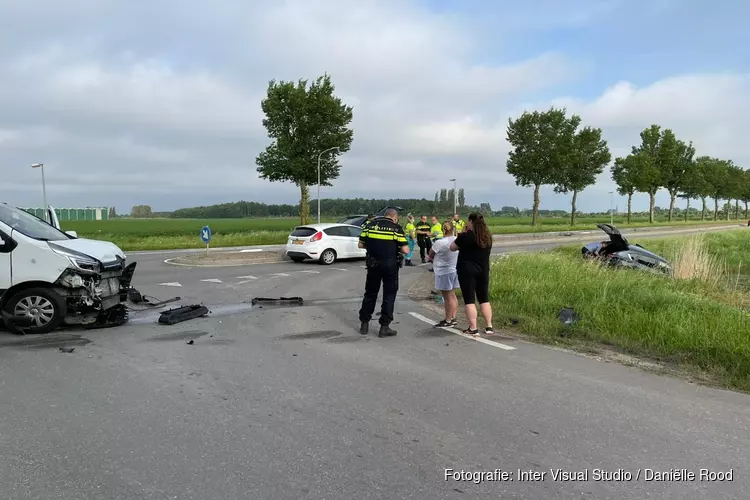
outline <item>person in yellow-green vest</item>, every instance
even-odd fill
[[[456,213],[453,217],[453,223],[455,230],[456,235],[460,234],[466,230],[466,223],[462,220],[461,219],[460,214]]]
[[[433,216],[431,220],[432,223],[430,231],[430,235],[433,243],[443,237],[442,225],[439,222],[437,217]]]
[[[404,231],[406,235],[409,249],[409,252],[406,256],[404,266],[414,266],[412,259],[413,252],[417,242],[416,227],[414,223],[414,218],[412,214],[407,214],[407,223],[405,224]]]

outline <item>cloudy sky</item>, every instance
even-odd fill
[[[750,3],[745,0],[461,0],[274,0],[215,0],[211,2],[123,0],[0,0],[0,200],[24,206],[41,204],[40,172],[27,165],[44,161],[50,203],[57,206],[116,206],[121,213],[136,204],[149,204],[157,211],[240,199],[295,204],[300,197],[295,185],[260,181],[253,160],[267,143],[260,104],[269,80],[313,79],[325,72],[331,73],[339,95],[354,108],[354,144],[342,160],[342,175],[322,197],[430,197],[456,176],[470,203],[490,202],[494,206],[531,206],[531,191],[518,187],[505,171],[507,119],[524,111],[558,105],[580,114],[585,124],[601,127],[614,155],[625,155],[641,129],[653,123],[673,128],[680,138],[693,141],[698,153],[730,158],[745,168],[750,167],[750,111],[749,36],[744,24],[750,16]],[[608,170],[597,183],[579,197],[580,210],[608,209],[611,184]],[[550,188],[543,193],[542,208],[567,208],[570,197],[553,195]],[[636,208],[647,208],[647,195],[636,197]],[[657,201],[664,207],[668,200],[663,192]]]

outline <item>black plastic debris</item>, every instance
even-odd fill
[[[580,320],[580,316],[571,308],[564,308],[559,311],[558,317],[559,321],[567,328],[568,328]],[[560,335],[565,337],[566,333],[565,332],[561,332]]]
[[[61,352],[66,353],[70,353],[74,352],[75,348],[60,347],[59,350]]]
[[[271,298],[257,297],[252,299],[251,304],[254,305],[258,305],[262,304],[269,305],[303,305],[304,301],[301,297],[289,297]]]
[[[190,305],[172,309],[162,312],[158,320],[159,324],[171,325],[192,319],[198,318],[204,316],[209,312],[207,307],[200,305]]]
[[[189,345],[193,345],[194,344],[194,340],[190,340],[186,343]]]

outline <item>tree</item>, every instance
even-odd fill
[[[654,223],[655,194],[664,186],[664,169],[663,164],[674,151],[675,147],[673,142],[674,136],[671,132],[662,131],[660,125],[652,125],[640,133],[641,143],[638,147],[633,147],[632,154],[637,158],[636,167],[638,174],[634,177],[636,190],[648,194],[650,198],[649,209],[649,222]],[[666,141],[662,140],[666,134]]]
[[[131,213],[131,217],[136,218],[149,218],[152,214],[152,210],[151,206],[147,205],[137,205],[132,207]]]
[[[678,196],[686,200],[686,208],[684,218],[686,222],[688,221],[691,199],[700,197],[701,182],[702,182],[699,168],[695,160],[691,160],[686,166],[684,171]]]
[[[750,195],[750,169],[747,169],[743,174],[741,195],[740,199],[745,205],[744,218],[748,219],[749,215]]]
[[[730,161],[728,163],[728,180],[726,190],[726,195],[730,204],[732,199],[735,201],[735,205],[734,209],[735,213],[735,219],[739,219],[739,202],[743,192],[744,170]],[[731,208],[727,210],[727,220],[730,219]]]
[[[110,207],[108,214],[108,219],[113,219],[117,217],[116,210],[117,209],[113,206],[114,207]]]
[[[712,190],[712,186],[707,180],[710,174],[710,163],[713,159],[707,156],[703,156],[695,159],[695,166],[694,175],[692,181],[694,184],[693,188],[695,189],[696,196],[702,200],[702,204],[701,221],[704,221],[707,210],[707,198],[711,196]]]
[[[596,177],[603,172],[604,168],[611,160],[611,154],[606,142],[601,137],[601,129],[586,127],[574,135],[570,159],[557,174],[558,179],[554,191],[558,193],[565,194],[572,192],[571,208],[571,227],[575,224],[577,194],[596,182]]]
[[[466,206],[465,194],[464,193],[464,188],[459,188],[458,191],[458,205],[461,209],[462,208]]]
[[[704,156],[699,158],[701,164],[703,169],[704,178],[707,184],[706,193],[714,199],[714,212],[713,221],[718,220],[719,204],[719,199],[724,199],[728,189],[729,165],[726,161],[710,157]]]
[[[557,109],[553,107],[546,111],[524,112],[517,120],[509,119],[507,130],[507,140],[512,147],[507,160],[507,172],[515,177],[517,186],[534,187],[534,197],[532,217],[532,227],[537,225],[539,213],[539,192],[542,185],[555,184],[559,173],[563,170],[570,161],[576,129],[582,120],[576,115],[568,117],[565,109]]]
[[[622,196],[628,195],[627,210],[627,223],[631,224],[632,206],[632,197],[636,190],[636,178],[638,174],[637,168],[639,159],[632,154],[625,157],[617,158],[612,169],[612,178],[618,187],[618,193]]]
[[[663,186],[666,188],[670,195],[670,202],[668,220],[670,223],[673,217],[675,201],[677,195],[685,186],[688,181],[688,176],[695,153],[695,149],[691,143],[687,144],[682,141],[677,139],[672,131],[668,129],[663,132],[659,149],[659,167],[661,174]]]
[[[272,80],[269,84],[266,98],[260,103],[265,116],[263,123],[272,142],[256,159],[257,170],[262,178],[274,182],[294,182],[300,189],[300,219],[302,224],[306,224],[309,216],[309,186],[318,184],[318,160],[321,153],[330,148],[340,148],[328,152],[320,157],[320,186],[331,186],[331,180],[339,178],[338,156],[350,150],[354,132],[349,127],[353,117],[353,109],[343,103],[341,99],[335,96],[330,76],[326,74],[320,77],[308,87],[308,81],[301,79],[296,83]]]

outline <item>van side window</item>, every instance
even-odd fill
[[[0,253],[9,253],[13,251],[16,247],[17,243],[10,238],[6,233],[0,230],[0,245]]]

